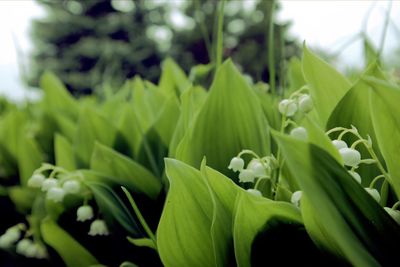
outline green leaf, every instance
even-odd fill
[[[301,204],[303,217],[306,228],[315,242],[346,259],[354,266],[378,266],[388,264],[396,261],[397,244],[400,237],[400,228],[397,224],[379,205],[348,173],[333,157],[324,150],[315,145],[306,143],[278,133],[273,134],[279,144],[291,174],[297,181],[305,197]]]
[[[81,244],[74,239],[65,231],[57,225],[54,221],[48,219],[44,219],[41,224],[41,233],[43,238],[45,242],[55,250],[60,255],[67,267],[86,267],[92,265],[99,263],[94,256],[89,253]]]
[[[8,187],[8,195],[14,204],[16,208],[20,213],[27,214],[30,210],[32,206],[32,204],[35,198],[36,192],[30,188],[18,186]]]
[[[300,213],[292,204],[281,202],[274,202],[265,198],[254,196],[246,192],[241,192],[238,196],[236,200],[233,227],[234,243],[235,255],[238,267],[244,267],[251,266],[251,251],[253,242],[258,233],[260,232],[268,221],[277,217],[284,218],[292,223],[301,224],[302,222]],[[268,263],[268,252],[266,251],[265,257],[265,262]]]
[[[154,124],[155,129],[165,146],[168,146],[170,143],[176,127],[179,118],[180,112],[178,99],[174,96],[173,96],[166,100],[164,105],[161,109]]]
[[[181,160],[195,167],[199,167],[204,156],[207,156],[207,164],[211,167],[226,174],[229,173],[227,167],[232,157],[239,153],[242,149],[251,149],[261,155],[268,155],[270,145],[268,131],[267,132],[268,125],[266,119],[263,115],[261,105],[256,95],[230,60],[227,60],[220,68],[212,85],[208,96],[198,115],[190,128],[185,135],[178,147],[176,153],[176,158]]]
[[[149,171],[139,164],[127,157],[106,146],[96,142],[90,164],[92,170],[114,178],[114,182],[120,185],[123,185],[136,192],[145,194],[152,199],[156,199],[160,192],[162,186],[160,181]]]
[[[70,94],[66,88],[63,84],[53,73],[49,72],[45,72],[42,76],[40,80],[40,87],[44,90],[45,94],[45,100],[46,106],[54,110],[60,111],[63,113],[67,114],[73,118],[77,117],[79,110],[79,105]]]
[[[35,170],[40,167],[43,160],[43,155],[41,151],[38,146],[37,142],[32,137],[28,137],[25,133],[20,133],[20,138],[18,144],[18,165],[20,180],[21,184],[25,186],[28,180],[32,175]]]
[[[78,121],[78,127],[74,143],[74,148],[75,150],[81,165],[85,166],[89,165],[94,146],[96,141],[108,146],[112,147],[116,137],[117,131],[113,124],[105,118],[96,112],[92,109],[86,107],[83,108]]]
[[[400,158],[400,120],[399,116],[400,112],[400,108],[399,104],[400,98],[400,91],[398,87],[394,87],[386,82],[376,79],[370,78],[365,80],[372,86],[372,91],[370,97],[370,103],[372,120],[375,131],[378,144],[386,163],[391,179],[390,183],[392,184],[397,195],[400,196],[400,164],[399,166]]]
[[[63,136],[59,134],[55,134],[54,144],[55,146],[55,155],[56,165],[70,171],[72,171],[76,169],[76,165],[74,157],[73,150],[72,146],[68,139]]]
[[[310,93],[314,103],[315,109],[311,113],[317,113],[320,120],[321,125],[325,126],[332,111],[340,100],[350,88],[351,86],[350,82],[333,68],[324,61],[309,51],[304,44],[303,51],[304,49],[303,62],[303,71],[305,79],[310,88]]]
[[[168,58],[163,61],[162,66],[162,73],[160,79],[159,86],[166,94],[170,95],[175,94],[178,96],[185,90],[190,86],[190,82],[181,68],[177,65],[173,59]]]
[[[154,244],[153,240],[148,238],[135,238],[127,237],[128,241],[136,246],[143,247],[148,247],[157,250],[156,246]]]

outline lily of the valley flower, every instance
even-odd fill
[[[339,151],[339,152],[342,157],[343,161],[346,166],[352,166],[350,167],[358,166],[361,160],[361,155],[357,150],[350,148],[341,148]]]
[[[47,191],[52,188],[57,186],[58,184],[58,180],[54,178],[48,178],[44,180],[42,184],[42,191],[46,192]]]
[[[63,188],[57,186],[49,189],[47,193],[47,199],[52,200],[55,202],[62,202],[65,195],[65,192]]]
[[[83,205],[77,209],[77,221],[79,221],[84,222],[84,221],[92,219],[94,215],[93,208],[91,206],[87,205]]]
[[[384,207],[385,211],[399,224],[400,224],[400,211],[396,210],[393,209],[388,207]]]
[[[365,188],[366,191],[378,202],[380,202],[380,195],[379,193],[376,189],[372,188]]]
[[[20,248],[20,254],[21,254],[29,258],[33,258],[42,259],[47,258],[47,252],[45,247],[44,246],[37,243],[26,241]],[[22,239],[20,243],[23,241]]]
[[[239,171],[242,171],[244,167],[244,160],[239,157],[233,157],[228,167],[228,169],[233,169],[231,170],[235,172]]]
[[[357,182],[361,184],[362,179],[361,178],[361,177],[357,172],[353,171],[348,171],[348,172]]]
[[[292,194],[291,199],[291,203],[298,207],[300,206],[300,202],[302,195],[302,191],[296,191]]]
[[[255,177],[256,178],[258,178],[267,176],[267,170],[263,163],[258,159],[252,159],[249,163],[247,167],[247,169],[252,170]]]
[[[290,135],[297,139],[305,141],[307,141],[308,137],[308,135],[307,130],[303,127],[297,127],[293,129],[292,129],[290,133]]]
[[[281,114],[286,116],[289,117],[293,116],[296,112],[298,108],[297,109],[297,105],[295,101],[290,99],[284,99],[279,103],[278,107],[279,111]]]
[[[44,181],[45,181],[46,177],[42,174],[33,174],[28,181],[28,186],[34,188],[41,188]]]
[[[68,180],[70,181],[66,181],[63,185],[63,188],[66,193],[73,194],[79,193],[80,189],[80,183],[78,181],[74,180]]]
[[[240,172],[239,177],[239,181],[242,182],[254,182],[254,181],[256,177],[253,170],[249,169],[244,169]]]
[[[90,226],[90,230],[88,234],[92,236],[101,235],[108,235],[109,233],[107,226],[105,222],[105,221],[98,219],[94,221],[93,221]]]
[[[17,225],[12,227],[8,228],[4,234],[0,236],[0,248],[9,248],[20,238],[21,234],[21,232]]]
[[[247,193],[248,192],[253,195],[255,196],[262,197],[262,193],[258,190],[254,189],[247,189]]]
[[[348,147],[347,143],[342,140],[333,140],[332,143],[335,147],[339,150],[343,148],[348,148]]]
[[[305,95],[301,95],[298,100],[299,106],[299,110],[304,113],[306,113],[310,112],[313,108],[313,102],[311,98],[308,94],[303,94]]]

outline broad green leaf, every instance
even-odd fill
[[[26,116],[23,112],[19,111],[10,111],[0,118],[0,140],[5,140],[1,144],[9,155],[15,160],[17,159],[18,155],[18,147],[19,139],[21,132],[24,132],[24,128],[26,124]]]
[[[367,79],[366,81],[371,85],[372,89],[370,96],[370,110],[378,144],[387,166],[391,179],[390,183],[392,184],[396,192],[397,196],[400,196],[400,152],[400,108],[399,104],[400,98],[400,89],[377,79]]]
[[[65,231],[61,228],[53,221],[49,219],[44,219],[41,224],[41,233],[43,238],[45,242],[55,250],[60,255],[67,267],[86,267],[92,265],[99,263],[94,256],[88,251],[78,242],[74,239]]]
[[[186,165],[176,160],[166,159],[166,173],[169,179],[170,187],[158,228],[157,233],[157,241],[158,249],[162,262],[166,267],[173,266],[216,266],[212,240],[210,233],[213,215],[213,207],[208,187],[201,175],[200,171]]]
[[[291,174],[297,181],[309,204],[302,211],[305,225],[315,242],[332,250],[355,266],[381,266],[396,261],[397,244],[400,237],[400,228],[397,224],[379,205],[348,173],[333,157],[324,150],[315,145],[306,143],[275,132],[274,137],[278,142]]]
[[[87,108],[83,108],[78,121],[78,126],[75,138],[74,145],[74,149],[79,160],[81,165],[85,166],[89,165],[94,146],[96,141],[108,146],[112,147],[117,135],[117,131],[113,124],[105,118],[92,109],[85,107]]]
[[[90,188],[103,215],[108,223],[112,225],[116,222],[122,226],[128,233],[136,238],[145,236],[143,230],[119,196],[114,190],[107,182],[109,179],[105,176],[96,173],[91,171],[85,171],[84,173],[85,181],[86,185]]]
[[[63,113],[67,114],[73,118],[77,118],[79,110],[79,106],[62,82],[51,72],[45,72],[42,76],[40,80],[40,87],[44,90],[45,94],[45,102],[47,106],[54,110],[60,111]]]
[[[268,221],[277,217],[283,218],[292,223],[301,224],[302,222],[300,212],[291,204],[283,202],[275,202],[262,197],[254,196],[249,193],[242,191],[238,196],[236,201],[235,208],[233,227],[234,243],[235,255],[238,267],[244,267],[251,266],[251,251],[253,242],[256,236],[264,227]],[[265,263],[269,262],[268,258],[275,256],[269,254],[269,251],[265,251]]]
[[[54,142],[55,150],[54,148],[55,154],[56,165],[70,171],[72,171],[76,169],[76,165],[72,146],[68,139],[61,135],[56,133],[55,136]]]
[[[178,99],[174,96],[173,96],[166,100],[164,105],[159,112],[154,125],[156,131],[159,135],[163,143],[167,146],[170,144],[173,135],[179,118],[180,112]]]
[[[331,114],[328,121],[326,129],[327,130],[337,127],[351,128],[352,125],[356,127],[361,135],[366,139],[368,135],[371,137],[373,148],[381,159],[382,159],[375,134],[374,128],[372,124],[372,113],[369,100],[370,86],[362,79],[367,75],[373,75],[383,79],[383,75],[375,62],[368,67],[368,68],[358,81],[357,80],[350,90],[345,95],[339,102]],[[375,164],[370,165],[362,165],[356,170],[361,176],[363,180],[363,185],[368,186],[371,180],[379,174]],[[369,153],[361,146],[357,146],[363,158],[370,158]],[[352,135],[347,135],[342,139],[350,145],[356,140]],[[336,136],[332,134],[331,137],[333,140]]]
[[[38,146],[37,142],[33,138],[28,136],[24,133],[20,133],[20,136],[18,144],[18,165],[20,180],[21,184],[25,186],[28,180],[32,175],[35,170],[40,167],[43,160],[43,156],[42,152]]]
[[[127,157],[106,146],[96,142],[90,164],[92,170],[114,178],[114,182],[120,185],[123,185],[136,192],[145,194],[152,199],[156,199],[161,190],[161,182],[149,171],[139,164]]]
[[[15,186],[7,188],[8,195],[14,204],[17,210],[21,213],[25,214],[29,212],[32,206],[32,204],[35,198],[36,192],[30,188],[18,186]]]
[[[289,92],[286,93],[290,93],[299,89],[307,83],[304,79],[302,68],[302,63],[298,58],[294,57],[290,59],[288,66],[288,71],[287,73],[289,85]]]
[[[154,244],[153,240],[148,238],[135,238],[127,237],[128,241],[136,246],[143,247],[148,247],[156,250],[157,249]]]
[[[236,155],[243,149],[251,149],[261,155],[268,155],[270,146],[267,121],[263,114],[260,102],[253,90],[244,79],[232,62],[228,60],[220,68],[212,85],[208,96],[197,117],[177,148],[176,157],[181,160],[197,168],[205,155],[207,158],[207,164],[211,167],[226,174],[229,173],[227,167],[232,157]]]
[[[168,58],[163,61],[162,66],[162,73],[160,79],[159,86],[168,96],[175,94],[178,96],[185,90],[190,86],[190,82],[181,68],[177,65],[173,59]]]
[[[350,89],[351,85],[349,81],[332,67],[312,53],[304,45],[303,50],[304,50],[303,59],[303,71],[305,79],[310,88],[310,93],[314,103],[315,109],[312,113],[317,113],[320,120],[321,125],[325,126],[331,113],[337,104],[344,95]]]

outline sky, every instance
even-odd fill
[[[337,65],[343,70],[352,67],[362,67],[362,51],[361,42],[356,42],[342,50],[341,46],[352,38],[365,27],[366,33],[376,46],[379,46],[385,22],[389,1],[347,0],[327,0],[323,1],[309,0],[285,0],[280,2],[282,7],[277,16],[278,21],[292,21],[289,34],[301,41],[306,40],[307,45],[312,48],[321,48],[330,53],[341,52]],[[4,95],[13,100],[20,100],[31,96],[35,91],[24,89],[24,85],[20,81],[18,60],[25,60],[31,49],[29,30],[30,21],[34,18],[44,17],[44,11],[32,0],[0,0],[0,95]],[[392,1],[392,5],[384,50],[388,58],[395,48],[399,47],[400,25],[400,1]],[[366,17],[370,9],[367,26],[363,26]]]

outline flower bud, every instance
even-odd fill
[[[47,193],[47,199],[52,200],[55,202],[62,202],[63,199],[65,195],[65,191],[60,187],[53,187],[49,189]]]
[[[254,182],[255,176],[254,172],[252,171],[254,170],[248,169],[244,169],[240,172],[239,177],[239,181],[242,182]]]
[[[296,113],[297,109],[297,105],[295,101],[290,99],[283,99],[279,104],[278,108],[280,113],[288,117],[292,116]]]
[[[290,135],[297,139],[305,141],[307,141],[308,137],[308,135],[307,130],[303,127],[297,127],[293,129],[292,129],[290,133]]]
[[[396,210],[393,209],[388,207],[384,207],[385,211],[399,224],[400,224],[400,211]]]
[[[232,169],[235,172],[243,170],[244,166],[244,160],[239,157],[233,157],[231,161],[229,167],[228,165],[228,169]]]
[[[30,239],[22,239],[22,240],[18,242],[16,247],[16,251],[18,254],[25,255],[27,250],[33,243]]]
[[[254,189],[247,189],[247,193],[248,192],[253,195],[255,196],[262,197],[262,193],[258,190]]]
[[[300,206],[300,202],[302,195],[302,191],[296,191],[292,194],[291,199],[291,203],[298,207]]]
[[[380,202],[380,195],[379,193],[376,189],[372,188],[365,188],[366,191],[378,202]]]
[[[359,165],[359,164],[361,160],[361,155],[357,150],[350,148],[341,148],[339,151],[339,152],[343,159],[343,161],[346,166],[350,166],[353,167]]]
[[[90,230],[88,234],[92,236],[101,235],[108,235],[109,233],[108,229],[104,221],[99,219],[93,221],[90,226]]]
[[[8,237],[13,243],[17,241],[20,237],[21,236],[21,232],[19,228],[17,227],[19,226],[14,226],[12,227],[7,229],[4,235]]]
[[[343,148],[348,148],[348,147],[347,143],[341,140],[333,140],[332,143],[335,147],[339,150]]]
[[[42,174],[34,174],[29,178],[28,182],[28,186],[34,188],[40,188],[45,180],[47,178]]]
[[[84,205],[80,207],[79,207],[77,211],[77,221],[79,221],[83,222],[87,220],[89,220],[93,218],[94,214],[92,207],[88,205]]]
[[[3,234],[5,235],[0,236],[0,248],[5,249],[6,249],[10,248],[13,244],[14,243],[11,237],[7,235]]]
[[[75,180],[68,180],[70,181],[66,181],[63,185],[63,188],[66,193],[73,194],[79,193],[80,189],[80,182],[79,182]]]
[[[266,168],[263,164],[259,159],[252,159],[249,163],[247,167],[247,169],[252,170],[256,178],[263,177],[267,176],[267,172]]]
[[[348,172],[357,182],[361,184],[362,179],[361,178],[361,177],[357,172],[353,171],[348,171]]]
[[[46,192],[47,191],[51,188],[56,187],[58,184],[58,180],[54,178],[47,178],[49,179],[45,179],[42,184],[42,191]]]
[[[299,103],[299,110],[304,113],[306,113],[310,112],[313,108],[313,102],[310,96],[306,94],[300,96],[298,101]]]

